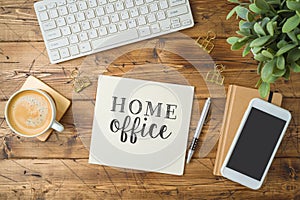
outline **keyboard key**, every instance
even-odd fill
[[[100,26],[100,22],[99,22],[98,18],[93,19],[91,21],[93,29],[94,28],[96,28]]]
[[[79,10],[78,9],[76,4],[71,4],[68,6],[69,8],[70,13],[75,13]]]
[[[94,49],[104,48],[119,44],[123,42],[127,42],[131,40],[136,39],[138,38],[138,34],[136,30],[134,29],[128,29],[130,30],[120,32],[119,34],[110,36],[104,38],[100,38],[93,41],[92,40],[92,45]]]
[[[160,25],[161,30],[165,31],[170,30],[171,27],[169,26],[171,26],[170,19],[165,19],[167,20],[164,20],[159,23]]]
[[[166,0],[161,0],[159,3],[161,9],[165,9],[168,8],[168,4]]]
[[[98,7],[97,6],[96,11],[97,16],[103,16],[105,13],[103,7]]]
[[[191,24],[192,22],[192,21],[188,19],[189,20],[184,20],[182,23],[183,26],[186,26]]]
[[[72,34],[71,33],[70,27],[66,26],[65,26],[61,28],[62,33],[64,36]]]
[[[67,38],[62,38],[60,39],[49,43],[49,48],[50,50],[55,49],[69,45],[69,42]]]
[[[134,5],[133,0],[125,0],[125,4],[126,8],[132,8]]]
[[[56,49],[55,51],[51,51],[50,54],[50,58],[55,61],[55,60],[59,60],[60,59],[60,55],[58,51]]]
[[[120,13],[122,21],[123,20],[125,20],[129,18],[129,16],[128,11],[124,11]]]
[[[91,46],[89,42],[84,42],[79,44],[79,49],[81,53],[84,53],[92,50]]]
[[[95,0],[88,0],[89,7],[92,8],[96,7],[97,5],[97,1]]]
[[[37,10],[41,12],[41,11],[45,11],[46,10],[46,6],[40,3],[37,7]]]
[[[68,24],[72,24],[76,22],[76,20],[74,16],[75,15],[68,15],[66,18]]]
[[[135,19],[132,19],[128,20],[128,27],[131,28],[135,28],[137,26],[136,21]]]
[[[117,13],[113,13],[110,17],[111,17],[111,21],[114,23],[119,21],[119,15]]]
[[[157,11],[157,18],[158,20],[162,20],[166,19],[166,16],[164,12],[163,11],[159,11],[158,13]]]
[[[66,6],[63,6],[58,8],[58,13],[59,11],[60,16],[63,16],[68,14],[68,11]]]
[[[141,6],[140,8],[140,12],[143,16],[144,15],[148,13],[149,13],[148,7],[146,6]]]
[[[98,35],[96,30],[94,29],[92,29],[88,31],[88,35],[90,39],[93,39],[97,37]]]
[[[79,32],[79,37],[81,41],[85,41],[88,40],[88,36],[86,32],[81,32],[80,34]]]
[[[99,28],[99,33],[102,37],[103,36],[108,34],[106,27],[103,26]]]
[[[47,4],[47,9],[51,9],[56,7],[56,3],[54,2],[49,2],[49,4]]]
[[[73,44],[80,42],[79,41],[77,35],[74,34],[70,36],[69,39],[70,43]]]
[[[179,23],[172,23],[171,27],[172,27],[173,29],[178,28],[182,25]]]
[[[109,33],[113,33],[117,32],[117,28],[115,24],[110,24],[108,27],[108,29]]]
[[[130,10],[130,14],[132,18],[135,17],[137,17],[139,15],[138,10],[137,8],[133,8],[131,9]]]
[[[180,22],[179,18],[172,18],[171,21],[172,24],[179,23],[180,23]]]
[[[156,33],[160,32],[160,28],[158,24],[153,24],[152,26],[151,24],[151,29],[152,33]]]
[[[107,0],[98,0],[98,1],[100,5],[104,5],[107,4]]]
[[[107,14],[112,13],[115,11],[114,8],[113,4],[109,4],[105,6],[106,13],[109,13]]]
[[[121,11],[124,10],[124,5],[122,1],[117,1],[119,2],[116,2],[115,6],[117,11]]]
[[[150,13],[152,14],[147,15],[147,19],[149,23],[152,23],[156,21],[156,18],[154,13]]]
[[[66,5],[66,0],[56,0],[58,6],[61,6]]]
[[[75,46],[71,46],[69,49],[72,56],[79,54],[79,50],[77,46],[78,45],[73,45]]]
[[[70,56],[68,48],[63,48],[59,50],[60,54],[62,58],[66,58]]]
[[[158,11],[158,7],[157,3],[153,3],[151,4],[150,5],[150,12],[153,12]]]
[[[83,21],[81,24],[82,31],[83,30],[87,30],[91,28],[90,25],[91,24],[87,21]]]
[[[66,24],[66,22],[64,18],[63,17],[59,17],[61,18],[56,19],[56,22],[58,26],[65,26]]]
[[[121,31],[123,31],[127,29],[127,26],[125,22],[123,21],[118,24],[118,29]]]
[[[139,28],[139,33],[141,37],[143,37],[151,34],[150,29],[149,27],[143,27]]]
[[[102,25],[106,25],[110,23],[108,16],[103,16],[102,18],[101,16],[101,21]]]
[[[182,7],[177,7],[173,9],[167,10],[167,16],[171,18],[174,17],[184,14],[188,12],[187,7],[188,6],[180,6]]]
[[[138,6],[143,4],[145,2],[142,0],[135,0],[135,4]]]
[[[50,30],[56,28],[56,24],[54,20],[51,20],[53,21],[50,21],[43,23],[43,26],[42,24],[44,31]]]
[[[93,10],[91,9],[86,12],[87,19],[90,19],[95,18],[95,14]]]
[[[56,30],[52,30],[45,33],[45,35],[48,40],[52,40],[58,38],[62,36],[61,31],[58,29],[54,29]]]
[[[74,24],[70,26],[72,27],[71,28],[73,33],[77,33],[81,31],[81,29],[79,25],[78,24]]]
[[[76,15],[78,21],[81,22],[79,21],[84,21],[85,20],[85,16],[83,12],[78,12]]]
[[[139,18],[138,16],[138,23],[141,27],[141,25],[145,25],[146,24],[146,20],[144,16],[140,16]]]
[[[42,11],[44,12],[40,12],[39,14],[41,21],[44,21],[49,19],[49,17],[47,13],[47,11]]]
[[[56,9],[53,9],[49,11],[50,18],[52,19],[58,17],[58,13]]]
[[[79,10],[81,10],[82,11],[87,9],[88,8],[86,2],[84,1],[79,1],[77,5],[78,5]]]
[[[182,4],[186,3],[185,2],[185,0],[169,0],[169,3],[171,7],[176,6]]]

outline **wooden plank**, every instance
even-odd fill
[[[239,199],[293,199],[297,197],[299,191],[300,183],[297,179],[297,172],[299,169],[300,159],[275,159],[267,176],[266,181],[260,190],[252,190],[223,178],[212,176],[213,159],[193,159],[191,163],[186,166],[184,176],[176,176],[154,173],[136,173],[114,168],[88,164],[86,159],[81,159],[71,160],[65,159],[45,160],[37,159],[1,160],[0,185],[0,194],[1,199],[15,199],[19,198],[26,199],[99,199],[197,199],[201,197],[212,199],[226,198]]]
[[[1,11],[0,16],[0,41],[41,41],[43,40],[33,7],[35,0],[18,0],[14,1],[4,0],[0,2]],[[238,21],[233,19],[231,20],[225,20],[225,17],[231,9],[233,5],[224,0],[220,1],[216,1],[208,4],[206,0],[199,0],[195,1],[190,1],[195,23],[195,28],[182,31],[183,33],[195,38],[201,35],[205,35],[207,31],[211,30],[215,32],[217,36],[222,38],[227,37],[231,35],[235,32],[237,27]]]
[[[63,118],[61,122],[65,127],[65,131],[59,134],[54,132],[46,142],[42,142],[35,139],[31,139],[15,136],[10,130],[4,120],[4,112],[0,113],[0,122],[1,126],[0,133],[0,138],[2,138],[2,142],[0,146],[0,158],[61,158],[88,158],[88,151],[86,147],[89,146],[91,132],[93,111],[93,107],[90,102],[86,101],[80,102],[73,102],[73,109],[79,109],[75,112],[74,110],[69,110]],[[300,104],[299,98],[284,98],[282,106],[291,111],[293,117],[289,127],[276,156],[277,157],[299,157],[300,148],[299,144],[300,114],[298,111]],[[211,120],[204,126],[203,133],[200,138],[200,145],[196,150],[194,157],[199,158],[200,149],[203,155],[209,158],[215,158],[217,140],[219,136],[219,132],[221,125],[223,113],[213,106],[214,110],[212,112],[213,114]],[[196,128],[200,113],[194,110],[191,122],[189,138],[189,142],[191,141],[194,132]],[[198,101],[200,111],[203,106],[204,99]],[[224,101],[220,99],[219,101],[213,100],[214,104],[220,105]],[[0,102],[0,111],[4,110],[5,102]],[[77,114],[79,113],[86,113],[83,115]]]

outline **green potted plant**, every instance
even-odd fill
[[[282,77],[286,79],[289,79],[291,71],[300,72],[300,0],[250,0],[246,1],[232,0],[228,1],[237,4],[227,15],[227,19],[231,18],[235,13],[239,19],[240,18],[238,33],[239,37],[229,37],[227,41],[231,46],[231,50],[237,50],[244,47],[243,56],[245,56],[250,52],[254,54],[254,59],[258,61],[258,65],[257,72],[260,76],[257,86],[262,97],[266,97],[270,90],[270,84],[275,82],[278,78]]]

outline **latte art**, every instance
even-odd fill
[[[17,131],[26,135],[34,135],[43,131],[48,128],[49,124],[51,123],[52,117],[52,113],[51,106],[47,98],[41,94],[35,91],[24,91],[24,92],[17,94],[10,103],[10,108],[8,112],[8,116],[11,126]]]

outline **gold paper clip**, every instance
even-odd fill
[[[216,38],[216,34],[212,31],[208,31],[206,37],[202,36],[199,36],[197,40],[196,39],[196,44],[197,44],[203,49],[207,52],[209,53],[213,50],[214,46],[213,42],[211,41],[214,40]]]
[[[214,68],[214,70],[208,72],[206,76],[206,81],[214,83],[219,85],[223,85],[224,80],[224,76],[221,75],[221,73],[225,68],[226,67],[222,64],[216,64]]]
[[[71,77],[73,80],[73,84],[74,90],[77,94],[78,93],[84,89],[91,85],[91,83],[88,77],[85,76],[81,77],[80,78],[80,74],[78,70],[79,69],[76,69],[71,72]]]

